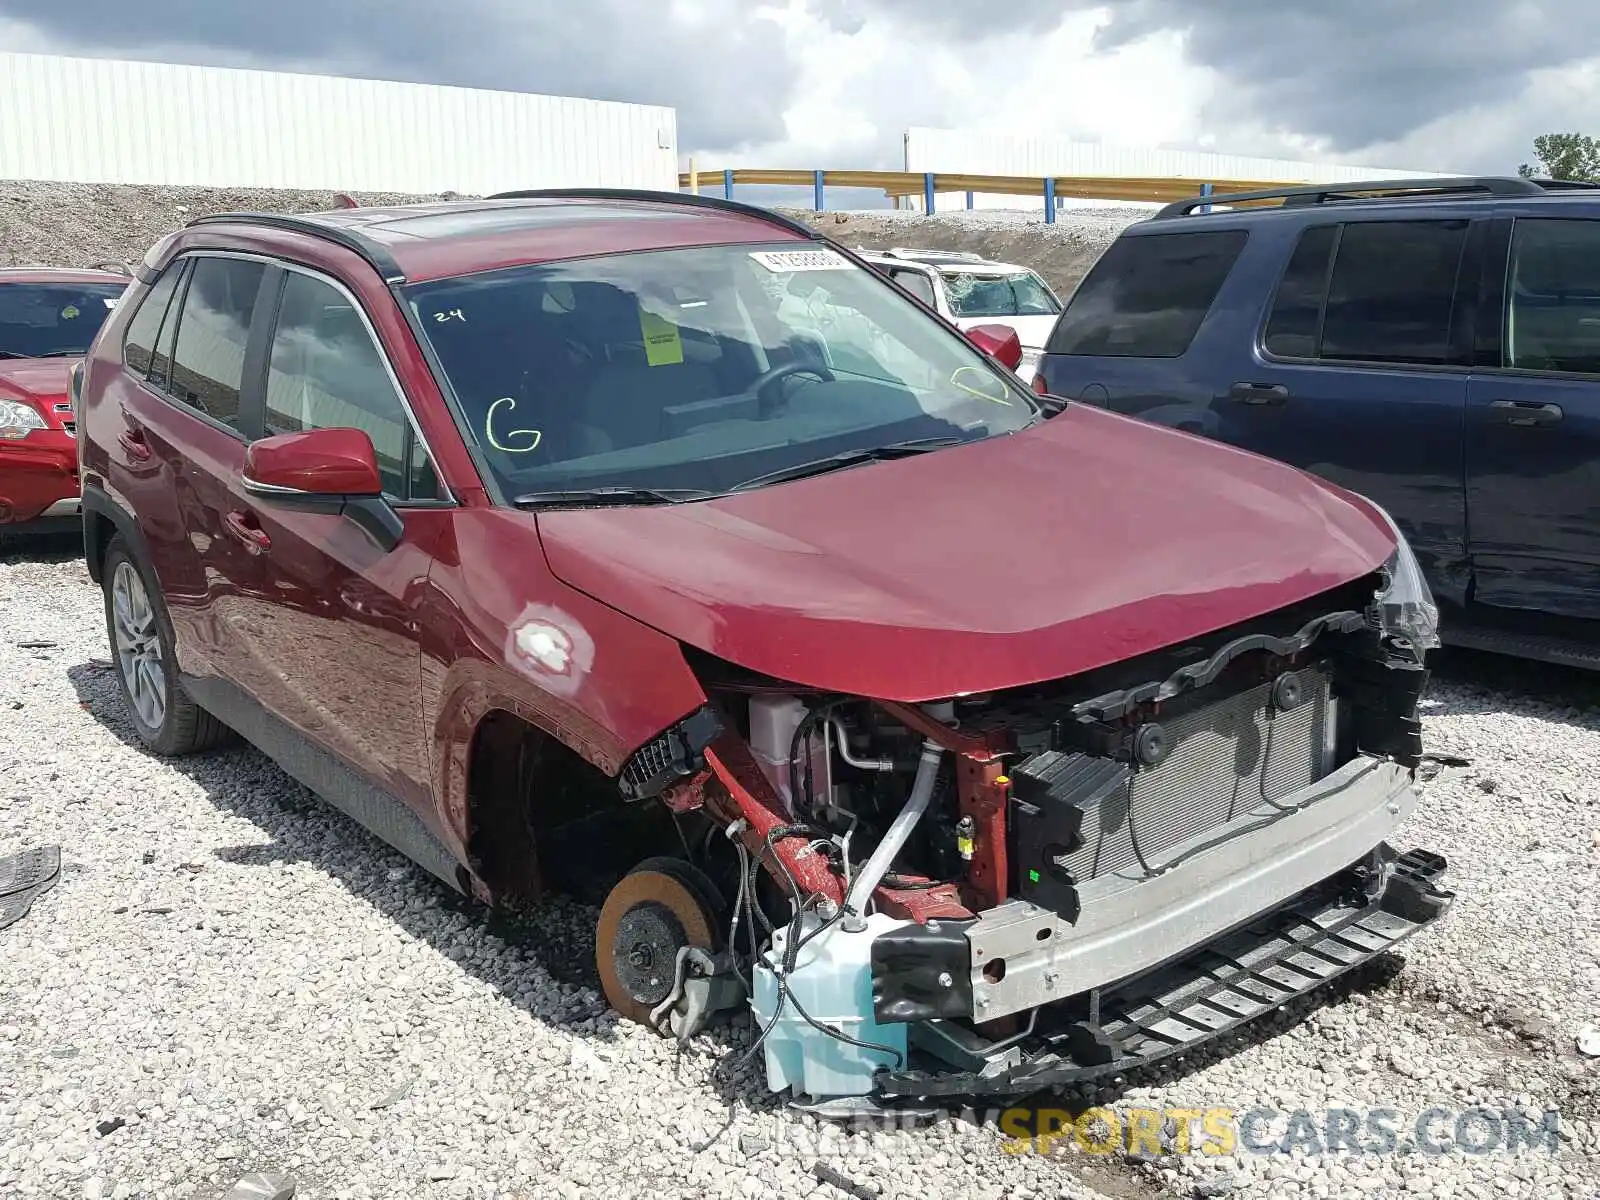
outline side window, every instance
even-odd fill
[[[373,442],[385,492],[395,499],[430,499],[438,497],[438,484],[431,464],[419,446],[378,347],[358,311],[344,294],[325,282],[299,272],[288,273],[270,352],[265,407],[265,425],[269,435],[323,428],[360,428]]]
[[[1322,326],[1320,350],[1321,359],[1409,364],[1442,364],[1448,361],[1454,292],[1467,230],[1466,221],[1418,221],[1346,223],[1339,237]]]
[[[906,290],[931,307],[937,308],[936,298],[931,280],[926,273],[904,269],[891,272],[891,278]]]
[[[149,377],[150,383],[164,390],[169,390],[171,386],[173,354],[182,303],[181,299],[175,298],[168,308],[165,320],[161,327],[152,361]],[[182,274],[176,285],[176,297],[182,297],[192,270],[192,259],[182,264]]]
[[[169,391],[180,401],[222,423],[240,429],[240,394],[249,329],[266,266],[258,262],[226,258],[198,257],[190,276],[176,334]]]
[[[123,346],[123,360],[129,370],[142,378],[149,375],[162,325],[185,264],[183,259],[169,265],[149,289],[127,326]]]
[[[1316,358],[1324,303],[1327,294],[1328,270],[1338,231],[1337,225],[1308,227],[1301,235],[1277,291],[1265,331],[1264,344],[1268,354],[1288,358]]]
[[[1181,357],[1187,350],[1245,244],[1248,234],[1241,229],[1121,237],[1102,255],[1069,302],[1049,339],[1048,354],[1169,358]]]
[[[1514,368],[1559,373],[1600,374],[1600,221],[1573,219],[1518,219],[1514,225],[1508,278],[1504,365]]]

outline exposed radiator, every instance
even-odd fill
[[[1140,870],[1135,838],[1146,863],[1155,865],[1167,851],[1261,805],[1263,800],[1275,801],[1324,777],[1333,767],[1331,683],[1327,675],[1314,666],[1293,673],[1301,691],[1298,704],[1284,709],[1273,704],[1274,683],[1265,683],[1160,722],[1171,748],[1157,767],[1137,767],[1128,785],[1102,798],[1095,811],[1088,812],[1080,832],[1084,844],[1055,862],[1079,882],[1127,869]]]

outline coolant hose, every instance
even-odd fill
[[[933,794],[944,751],[941,746],[930,740],[925,740],[910,796],[867,862],[853,882],[845,900],[845,908],[858,917],[865,912],[865,905],[903,847],[914,827],[927,810]]]

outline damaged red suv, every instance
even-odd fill
[[[772,1086],[829,1112],[941,1096],[1024,1093],[1177,1054],[1392,947],[1448,909],[1442,858],[1387,841],[1414,806],[1421,694],[1438,616],[1404,539],[1373,504],[1262,457],[1022,388],[982,332],[965,339],[841,247],[765,210],[684,194],[558,190],[418,207],[204,217],[154,247],[88,360],[81,402],[85,537],[132,726],[157,754],[198,752],[237,732],[322,796],[465,894],[511,904],[556,887],[601,901],[594,961],[605,996],[624,1015],[687,1038],[723,1009],[750,1006]]]
[[[74,366],[84,354],[129,283],[128,277],[107,272],[41,268],[0,268],[0,544],[21,535],[79,528],[79,481],[69,385]]]

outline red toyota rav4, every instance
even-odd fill
[[[17,535],[79,528],[79,488],[73,418],[69,402],[69,379],[76,361],[83,356],[130,281],[110,272],[36,268],[0,269],[0,542]]]
[[[560,190],[420,207],[204,217],[154,247],[89,358],[80,396],[85,542],[133,727],[155,753],[197,752],[236,730],[321,795],[462,892],[496,903],[560,887],[601,898],[595,964],[606,998],[624,1014],[687,1038],[716,1011],[748,1003],[760,1025],[770,1086],[830,1106],[1040,1089],[1176,1054],[1384,952],[1448,908],[1440,857],[1386,842],[1414,805],[1424,653],[1436,643],[1436,612],[1406,542],[1376,506],[1268,459],[1022,388],[1009,370],[1017,349],[992,330],[964,338],[836,243],[763,210],[680,194]]]

